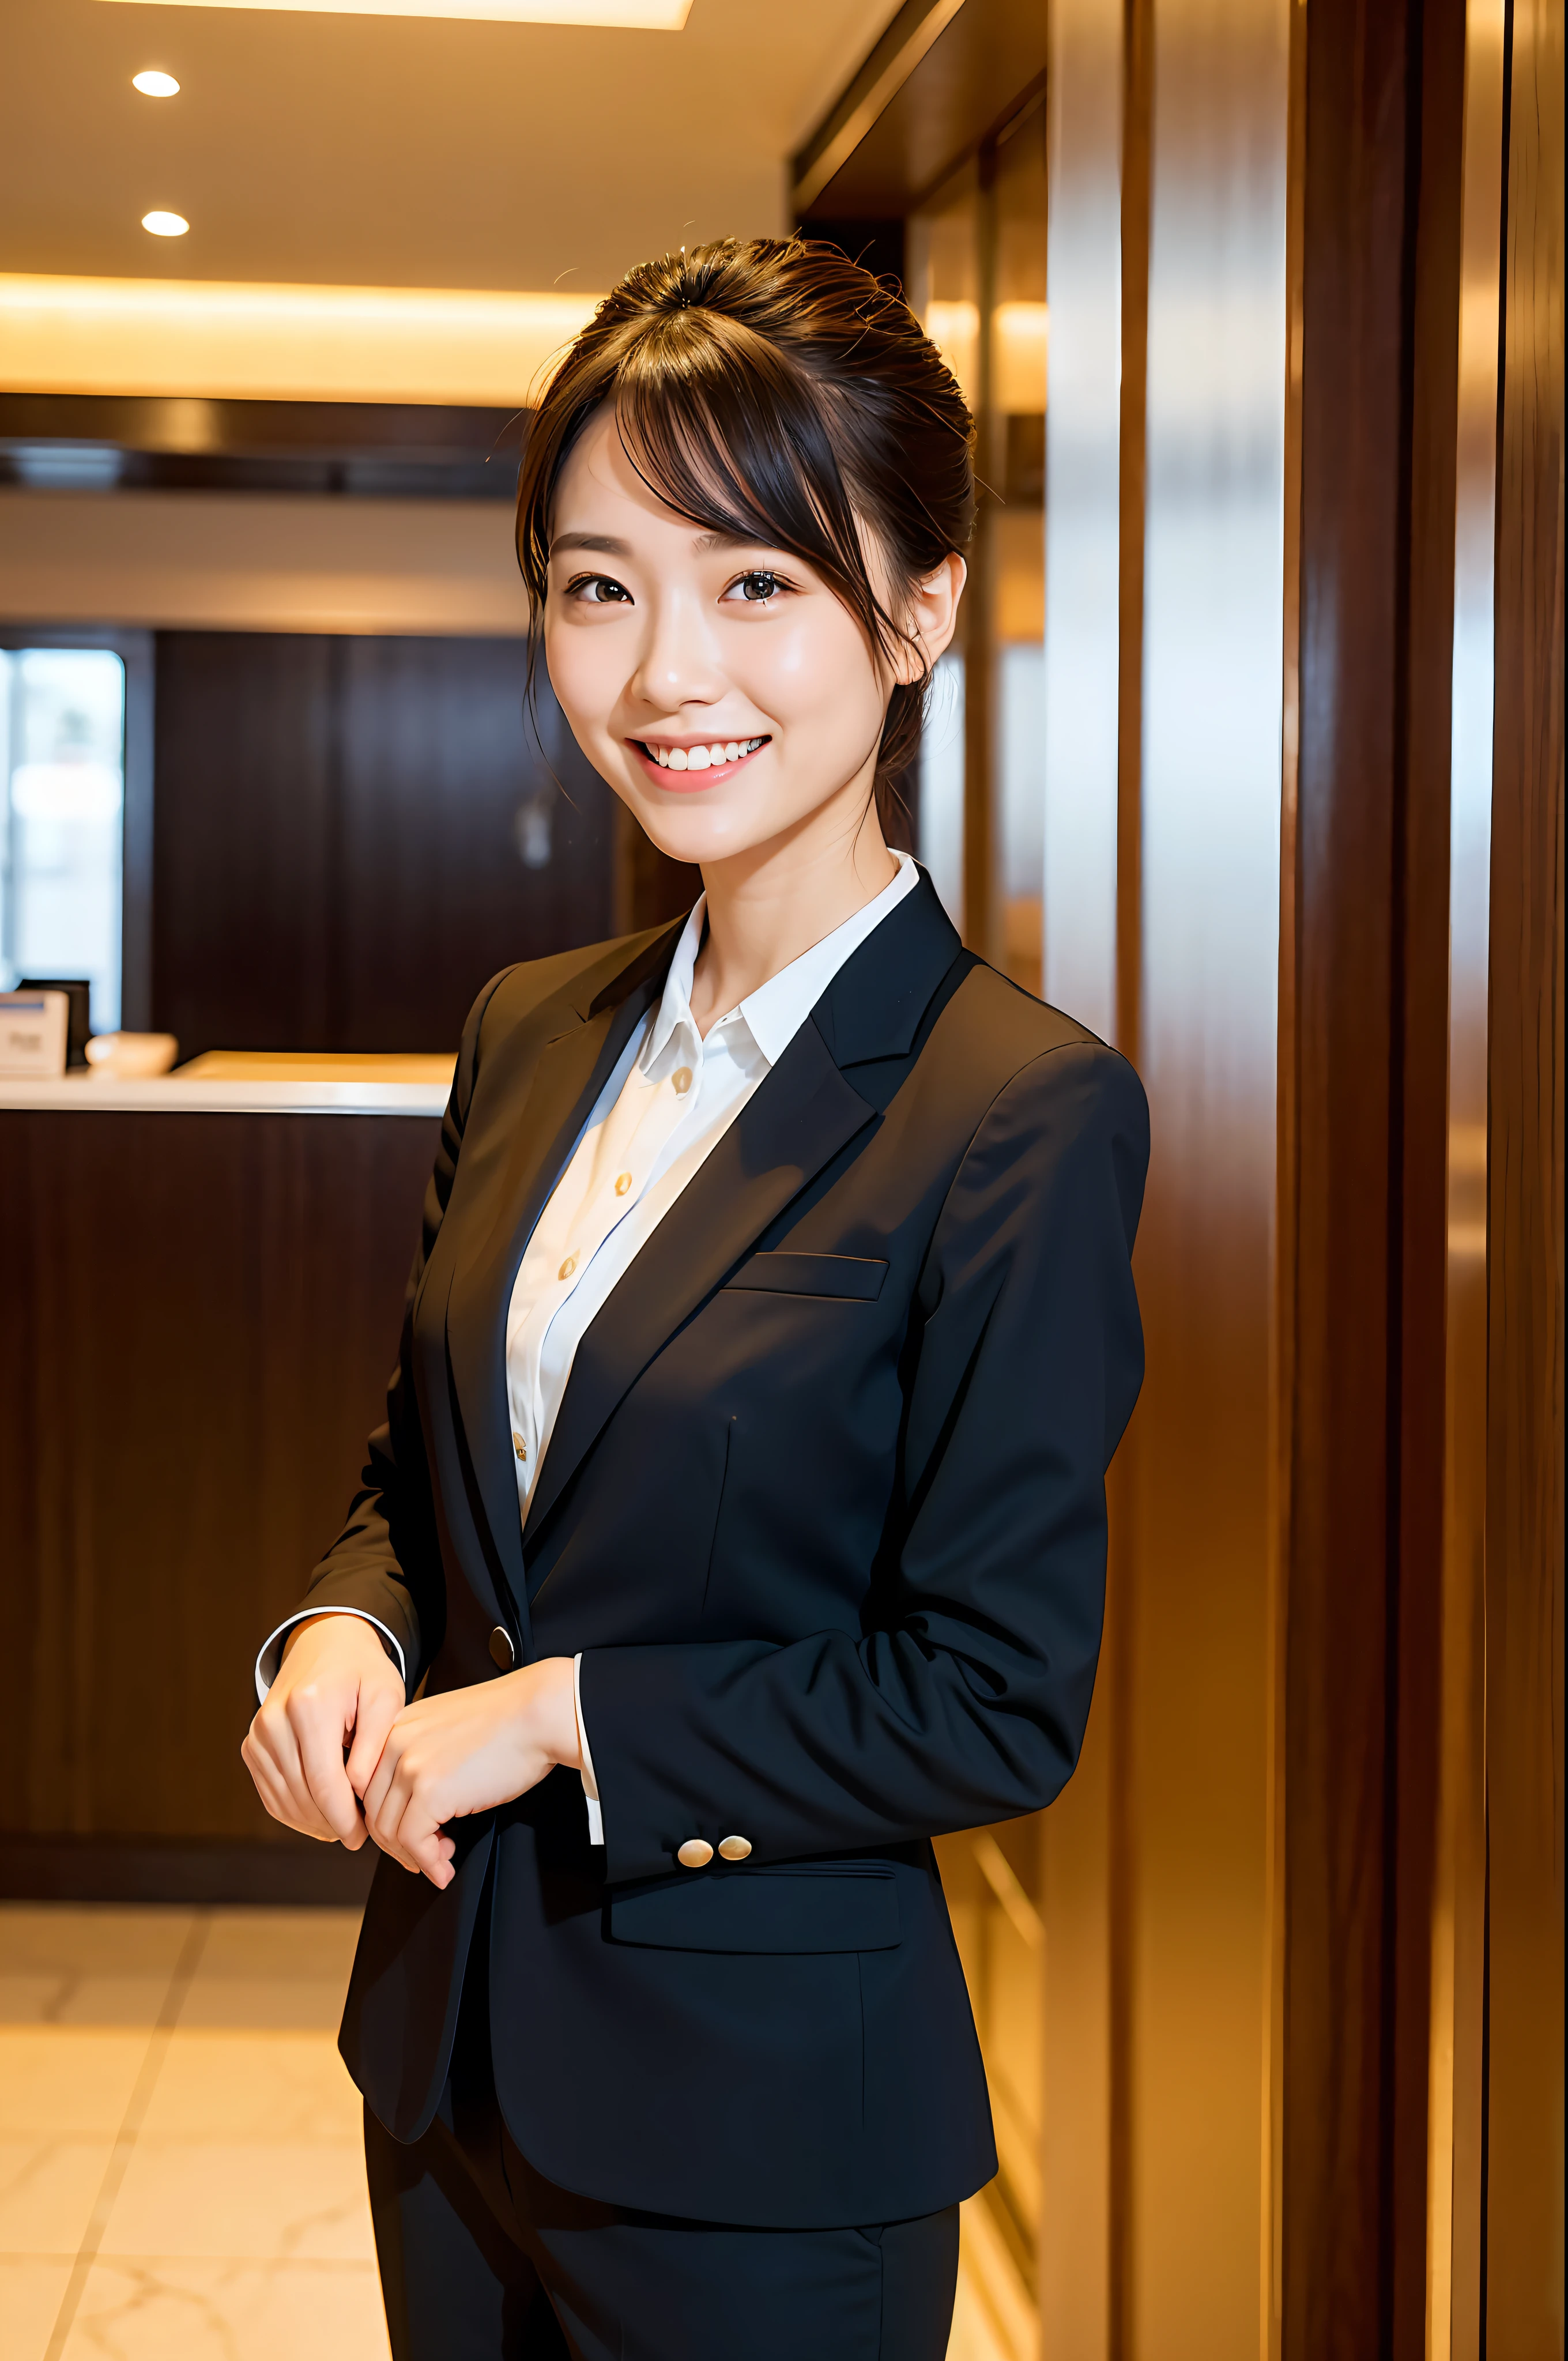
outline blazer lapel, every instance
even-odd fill
[[[512,1287],[529,1237],[608,1077],[658,992],[678,928],[664,930],[596,993],[592,974],[579,992],[580,1005],[562,1001],[563,1030],[541,1049],[526,1091],[510,1116],[512,1148],[498,1192],[496,1215],[484,1243],[457,1266],[447,1310],[448,1354],[470,1462],[502,1574],[526,1624],[521,1535],[505,1371],[505,1333]]]
[[[808,1019],[644,1245],[581,1340],[521,1537],[524,1551],[626,1391],[663,1345],[747,1253],[756,1236],[875,1112],[841,1073],[815,1023]]]

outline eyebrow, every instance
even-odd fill
[[[565,533],[555,537],[551,545],[551,555],[568,551],[578,550],[601,554],[621,558],[629,558],[632,555],[630,544],[615,537],[595,535],[582,533]]]
[[[619,538],[569,531],[556,536],[551,545],[550,555],[574,551],[590,552],[624,559],[631,558],[633,553],[630,544]],[[731,548],[772,546],[758,537],[718,531],[707,531],[697,535],[693,542],[693,554],[701,556]]]

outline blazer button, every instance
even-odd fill
[[[678,1849],[677,1857],[682,1865],[689,1869],[696,1869],[707,1865],[713,1859],[713,1847],[699,1838],[685,1840]]]
[[[749,1858],[752,1849],[751,1842],[742,1836],[730,1835],[721,1840],[718,1849],[720,1856],[728,1861],[740,1861]]]
[[[515,1650],[510,1635],[503,1626],[497,1625],[491,1631],[488,1642],[488,1653],[494,1664],[502,1672],[510,1672],[515,1662]]]

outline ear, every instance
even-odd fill
[[[905,686],[931,670],[948,647],[956,631],[959,603],[967,577],[967,566],[961,555],[951,552],[932,573],[916,585],[908,598],[902,620],[916,644],[900,643],[893,653],[892,665],[894,680]]]

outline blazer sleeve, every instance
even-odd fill
[[[1149,1152],[1146,1101],[1132,1067],[1099,1044],[1076,1043],[1043,1053],[1008,1081],[980,1124],[946,1196],[921,1278],[894,1536],[899,1541],[892,1616],[861,1636],[831,1631],[787,1646],[751,1641],[588,1650],[581,1663],[582,1711],[592,1739],[611,1883],[669,1872],[681,1841],[743,1834],[759,1861],[893,1844],[1022,1814],[1051,1802],[1076,1765],[1089,1708],[1102,1623],[1106,1552],[1105,1474],[1142,1384],[1144,1345],[1130,1263]]]
[[[310,1614],[345,1610],[365,1616],[396,1638],[411,1697],[440,1645],[444,1623],[444,1582],[432,1482],[415,1390],[412,1351],[413,1313],[418,1295],[450,1198],[477,1073],[483,1018],[506,970],[488,984],[466,1020],[433,1172],[424,1198],[421,1235],[406,1291],[398,1361],[389,1382],[386,1422],[369,1435],[367,1460],[345,1524],[313,1575],[304,1598],[273,1636]]]

